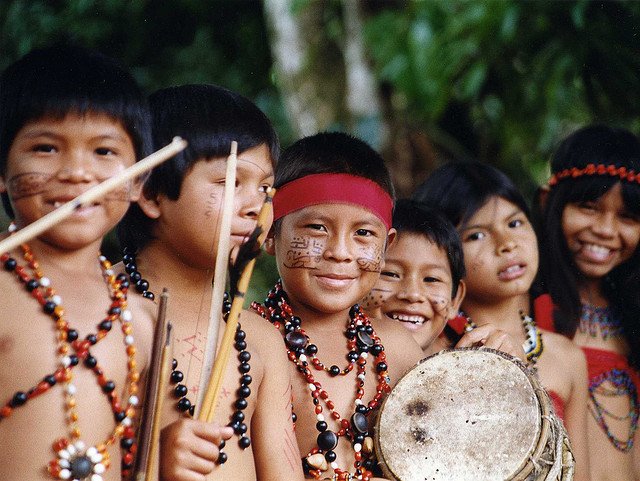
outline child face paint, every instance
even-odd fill
[[[119,122],[106,115],[89,112],[83,115],[69,114],[62,118],[43,117],[27,123],[17,133],[8,153],[6,169],[0,183],[0,189],[8,193],[18,227],[24,227],[78,196],[103,180],[120,172],[135,163],[135,149],[129,135]],[[108,197],[76,210],[72,216],[44,234],[42,238],[65,248],[78,248],[90,242],[98,242],[121,218],[128,208],[128,201],[137,199],[140,184],[131,184]],[[110,202],[125,198],[127,202]]]
[[[387,229],[378,216],[359,206],[332,203],[309,206],[284,216],[274,240],[274,251],[285,290],[291,297],[290,302],[296,310],[305,305],[315,311],[329,313],[347,309],[370,291],[379,276],[382,254],[387,237]],[[296,287],[289,290],[288,285]]]
[[[363,301],[363,306],[371,315],[394,322],[399,322],[402,326],[411,331],[415,339],[425,349],[442,331],[447,321],[455,315],[461,299],[461,291],[452,299],[452,276],[446,252],[423,235],[405,232],[401,232],[387,251],[380,278],[373,289]]]

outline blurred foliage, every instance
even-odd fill
[[[614,123],[637,131],[640,127],[640,50],[638,46],[640,2],[613,1],[427,0],[360,0],[367,19],[365,34],[368,51],[380,84],[380,92],[390,105],[389,114],[423,133],[450,157],[476,157],[503,168],[528,189],[546,179],[546,160],[558,140],[576,126],[595,121]],[[217,83],[252,98],[273,121],[286,147],[293,139],[273,70],[262,4],[259,0],[173,0],[169,2],[158,0],[3,0],[0,4],[0,70],[32,49],[60,39],[70,39],[120,59],[130,68],[146,92],[171,85],[200,82]],[[297,14],[312,5],[320,11],[322,31],[309,63],[317,59],[317,69],[327,73],[325,82],[342,82],[340,58],[331,59],[346,32],[340,0],[291,0],[292,11]],[[262,256],[253,292],[265,292],[275,279],[273,258]],[[111,237],[106,249],[114,257],[118,256]]]
[[[377,5],[369,19],[366,30],[369,49],[381,83],[390,85],[395,108],[426,128],[437,125],[480,159],[496,164],[517,177],[529,175],[537,182],[546,180],[546,162],[555,144],[571,129],[588,122],[611,122],[637,130],[640,101],[640,52],[638,45],[640,2],[550,1],[491,0],[486,1],[450,0],[446,1],[417,1]]]

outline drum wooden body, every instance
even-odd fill
[[[399,481],[571,481],[573,477],[573,458],[564,428],[552,409],[548,396],[537,380],[522,363],[503,353],[484,349],[459,349],[444,351],[425,359],[403,377],[383,403],[377,422],[374,441],[378,459],[387,478]]]

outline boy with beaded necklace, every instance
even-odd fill
[[[130,476],[135,450],[135,422],[140,401],[138,381],[149,356],[155,310],[152,303],[127,296],[129,283],[125,276],[116,276],[99,250],[104,235],[117,224],[141,188],[133,183],[78,211],[73,215],[20,248],[0,255],[4,270],[0,277],[0,289],[6,296],[0,307],[0,388],[3,398],[0,410],[0,438],[4,440],[0,456],[0,479],[66,479],[115,481]],[[32,52],[5,70],[0,80],[0,190],[6,211],[14,221],[10,230],[25,227],[149,153],[150,135],[146,102],[132,77],[111,59],[75,47],[57,46]]]
[[[174,383],[164,405],[161,442],[161,480],[217,479],[238,481],[283,479],[294,480],[303,478],[291,418],[291,379],[282,341],[273,328],[255,313],[243,311],[236,334],[235,353],[231,355],[224,377],[215,422],[211,424],[192,419],[193,405],[198,391],[211,304],[213,269],[215,265],[227,159],[232,140],[238,141],[237,184],[231,226],[231,248],[239,246],[254,228],[266,191],[273,184],[273,166],[280,152],[277,137],[268,119],[252,102],[238,94],[213,85],[186,85],[159,90],[150,97],[155,142],[160,146],[178,134],[189,142],[187,149],[154,170],[146,184],[142,198],[132,207],[119,227],[120,242],[125,247],[124,266],[140,294],[153,299],[166,285],[170,292],[167,315],[173,325]],[[227,440],[219,452],[221,437]]]
[[[372,479],[375,462],[371,454],[372,444],[373,413],[400,376],[421,358],[422,351],[409,333],[395,324],[369,319],[356,303],[370,291],[378,278],[386,245],[393,240],[394,232],[391,228],[391,213],[393,206],[393,187],[382,158],[365,143],[343,133],[321,133],[298,141],[284,152],[276,169],[273,234],[267,240],[266,250],[275,256],[281,280],[270,292],[263,306],[254,304],[255,309],[279,328],[285,340],[294,378],[294,410],[296,417],[296,435],[307,475],[316,479]]]

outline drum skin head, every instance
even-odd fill
[[[522,469],[537,445],[541,429],[541,408],[528,372],[522,364],[494,351],[482,349],[444,351],[424,360],[401,378],[383,404],[378,420],[375,439],[378,458],[387,476],[400,481],[507,481]]]

